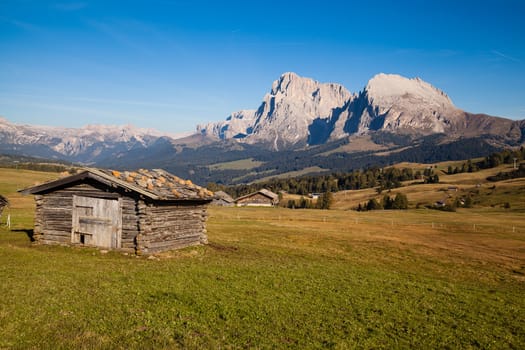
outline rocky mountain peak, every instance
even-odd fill
[[[276,151],[291,146],[315,145],[337,140],[353,135],[362,135],[377,131],[383,131],[421,136],[439,133],[446,133],[461,135],[483,125],[483,133],[498,133],[490,117],[467,117],[467,113],[455,107],[445,92],[419,78],[410,79],[396,74],[381,73],[374,76],[359,94],[349,92],[343,85],[332,83],[321,83],[309,78],[302,77],[292,72],[286,72],[273,82],[270,92],[265,95],[258,109],[233,113],[225,121],[198,126],[198,131],[203,135],[217,137],[221,139],[235,139],[244,143],[265,145]]]
[[[370,80],[365,88],[370,98],[390,99],[411,98],[416,98],[426,102],[435,102],[444,105],[453,106],[452,102],[448,96],[442,91],[428,83],[422,80],[418,77],[410,79],[394,74],[387,74],[381,73],[376,75]]]
[[[365,89],[367,104],[370,108],[362,114],[362,120],[375,126],[371,129],[380,129],[389,131],[406,132],[421,134],[443,133],[458,119],[463,112],[457,109],[447,95],[442,91],[419,78],[408,79],[399,75],[380,73],[372,78],[368,83]]]
[[[342,85],[330,83],[320,83],[312,79],[301,77],[295,73],[289,72],[283,74],[280,78],[273,82],[270,92],[266,94],[260,106],[255,112],[250,110],[233,113],[223,122],[200,125],[197,128],[200,133],[217,137],[222,139],[235,138],[247,143],[262,143],[269,144],[274,150],[298,143],[306,143],[309,132],[308,128],[315,119],[330,119],[335,109],[340,109],[354,96]]]
[[[139,128],[132,125],[115,126],[111,125],[88,125],[81,128],[70,128],[43,126],[21,125],[11,123],[4,119],[0,119],[0,144],[6,145],[6,150],[20,149],[20,144],[27,148],[36,145],[44,145],[35,155],[53,158],[83,156],[82,161],[87,161],[110,149],[121,151],[138,147],[147,148],[162,136],[170,136],[155,130]]]
[[[271,94],[274,95],[278,94],[279,92],[284,93],[287,91],[290,86],[290,85],[294,85],[299,82],[303,82],[307,80],[312,80],[310,79],[306,79],[299,76],[295,73],[291,72],[287,72],[283,74],[282,73],[281,77],[273,82],[271,90]]]

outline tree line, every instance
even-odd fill
[[[355,210],[358,211],[365,211],[386,209],[387,210],[401,210],[408,209],[408,201],[407,196],[401,193],[397,193],[394,198],[387,195],[383,197],[382,201],[378,201],[377,199],[373,198],[364,204],[359,203]]]
[[[357,170],[347,173],[341,172],[333,173],[329,175],[306,176],[295,178],[272,179],[268,181],[257,183],[228,186],[212,183],[207,184],[208,189],[215,191],[222,190],[234,197],[238,197],[266,188],[275,192],[285,192],[304,196],[313,193],[324,193],[335,192],[345,190],[354,190],[377,187],[381,191],[400,187],[403,181],[418,179],[427,179],[427,181],[439,181],[439,178],[435,178],[432,169],[422,171],[414,171],[410,168],[397,168],[393,167],[389,168],[372,167],[364,170]],[[431,176],[433,180],[428,180]]]
[[[288,200],[286,207],[290,209],[330,209],[333,200],[333,196],[332,192],[328,192],[321,194],[315,202],[313,200],[305,198],[306,197],[301,197],[299,201],[293,200]]]
[[[448,166],[447,172],[449,175],[468,172],[469,173],[478,171],[484,169],[488,169],[496,167],[502,164],[512,164],[516,161],[517,162],[521,161],[525,159],[525,149],[523,146],[519,149],[513,150],[506,149],[500,152],[494,152],[479,161],[473,161],[470,159],[465,162],[460,166],[452,167],[453,166]]]
[[[276,178],[263,182],[230,186],[208,182],[207,188],[213,191],[221,190],[236,198],[266,188],[276,193],[285,192],[305,196],[314,193],[322,194],[346,190],[356,190],[375,187],[380,195],[383,190],[389,190],[400,187],[403,181],[414,180],[420,180],[424,183],[439,183],[440,179],[434,167],[428,167],[422,171],[409,168],[402,168],[394,167],[384,168],[373,166],[363,170],[356,170],[349,172],[337,172],[327,175],[304,176],[295,178]],[[455,174],[465,172],[474,172],[480,170],[499,166],[501,164],[512,164],[515,160],[519,162],[525,159],[525,147],[515,150],[504,150],[500,152],[494,152],[478,161],[468,160],[458,167],[448,166],[447,174]],[[525,165],[521,165],[518,169],[512,172],[498,174],[489,180],[495,181],[508,178],[525,176]],[[305,208],[317,206],[311,200],[305,199],[289,203],[290,207],[299,208]],[[364,211],[368,207],[376,207],[375,203],[365,203],[361,207]],[[388,202],[384,201],[382,208],[389,208]]]

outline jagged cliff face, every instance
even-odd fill
[[[407,131],[413,131],[421,134],[442,133],[461,116],[462,112],[455,107],[447,95],[442,91],[425,82],[418,78],[409,79],[396,75],[379,74],[370,80],[365,89],[367,107],[361,117],[362,123],[369,126],[373,129],[382,129],[388,131],[396,131],[400,129]]]
[[[265,96],[258,110],[243,111],[232,114],[225,122],[212,123],[198,127],[198,132],[205,135],[226,139],[237,138],[240,142],[264,144],[275,150],[281,149],[291,145],[321,144],[353,135],[362,135],[374,131],[381,131],[417,135],[428,135],[438,133],[450,133],[458,136],[489,133],[495,134],[504,133],[518,137],[514,121],[482,115],[473,116],[455,107],[450,99],[445,93],[419,78],[408,79],[398,75],[380,74],[374,76],[360,93],[356,94],[351,93],[341,85],[322,83],[290,73],[286,73],[273,83],[271,92]]]
[[[254,123],[256,119],[255,118],[256,110],[241,110],[233,113],[224,121],[215,123],[211,123],[198,127],[203,134],[212,135],[216,136],[221,139],[236,139],[243,138],[252,133]]]
[[[236,138],[248,143],[261,143],[270,145],[273,149],[278,150],[290,145],[307,142],[309,132],[309,128],[316,118],[330,119],[336,110],[341,109],[347,102],[355,97],[346,89],[342,86],[337,84],[323,84],[311,79],[300,77],[294,73],[286,73],[273,83],[270,93],[266,94],[260,107],[255,111],[251,110],[234,113],[224,122],[214,123],[198,126],[198,131],[204,134],[214,136],[223,139]]]
[[[246,138],[249,143],[270,143],[274,149],[284,148],[288,145],[306,142],[309,135],[309,129],[315,119],[330,119],[336,110],[343,107],[346,102],[354,98],[352,94],[342,86],[337,84],[322,84],[310,79],[300,77],[293,73],[287,73],[274,83],[270,94],[266,95],[256,114],[256,123],[253,128],[253,134]]]

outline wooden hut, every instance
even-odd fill
[[[276,206],[279,202],[279,196],[276,194],[266,189],[262,189],[258,191],[238,198],[237,197],[236,202],[237,206],[269,206],[267,207]]]
[[[214,193],[214,197],[212,203],[210,204],[217,206],[221,206],[230,207],[235,205],[235,200],[229,195],[226,192],[222,191],[218,191]]]
[[[8,202],[7,198],[3,197],[5,196],[0,195],[0,217],[5,207],[8,206],[9,202]]]
[[[207,242],[206,228],[207,212],[207,204],[213,199],[213,193],[204,188],[200,187],[160,169],[123,172],[89,168],[70,176],[22,190],[23,194],[34,194],[36,203],[34,237],[35,241],[46,244],[83,245],[148,254]]]

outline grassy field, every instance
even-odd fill
[[[85,348],[339,348],[525,348],[525,214],[521,209],[480,208],[450,212],[424,210],[364,212],[246,208],[211,208],[208,226],[209,245],[171,252],[148,258],[90,249],[31,245],[25,230],[31,229],[32,201],[13,193],[16,189],[56,175],[21,171],[14,174],[0,168],[0,191],[11,200],[10,214],[17,219],[15,231],[0,230],[0,348]]]
[[[263,172],[255,173],[257,172],[251,172],[247,174],[236,178],[232,180],[237,181],[235,182],[241,181],[249,177],[257,174],[260,175],[268,174],[268,176],[258,179],[253,182],[262,182],[278,178],[289,178],[308,175],[309,174],[318,174],[327,170],[316,166],[313,167],[306,168],[296,171],[292,171],[276,175],[270,175],[274,170],[270,170]]]
[[[219,163],[208,166],[211,170],[243,170],[252,169],[260,166],[265,163],[261,161],[257,161],[252,158],[247,158],[249,159],[245,159],[228,162]]]
[[[267,181],[273,179],[291,178],[296,177],[303,176],[311,174],[317,174],[322,172],[326,172],[327,170],[317,166],[311,166],[313,167],[308,167],[300,170],[283,173],[276,175],[270,175],[266,177],[259,179],[254,182],[262,182]]]

